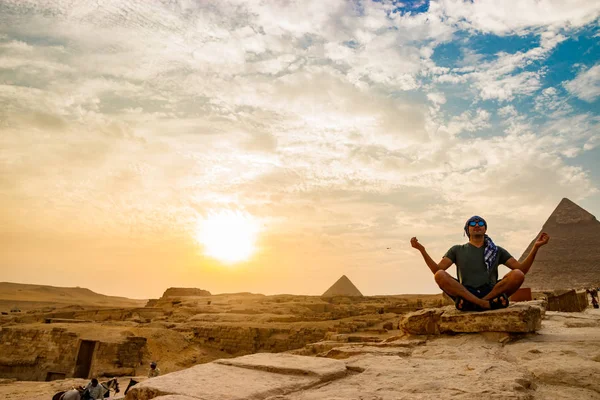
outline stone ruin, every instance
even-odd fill
[[[547,304],[547,310],[551,311],[574,312],[582,312],[587,308],[589,304],[586,292],[573,290],[559,290],[542,292],[546,298]]]
[[[548,292],[559,290],[583,289],[600,286],[600,222],[591,214],[567,198],[563,198],[544,224],[540,232],[547,232],[551,238],[548,244],[540,250],[532,267],[526,277],[524,287],[530,287],[535,292]],[[521,262],[527,257],[540,233],[538,233],[518,260]]]
[[[160,299],[149,299],[147,303],[146,302],[146,307],[155,307],[162,301],[179,298],[180,297],[200,297],[211,296],[211,293],[209,291],[197,288],[186,288],[170,287],[165,291]]]
[[[19,380],[42,381],[70,378],[87,378],[91,376],[115,376],[136,375],[136,370],[147,358],[147,339],[143,337],[129,337],[117,342],[111,342],[96,340],[89,340],[63,328],[22,328],[13,326],[0,328],[0,378],[15,378]]]
[[[511,305],[506,309],[477,312],[458,312],[451,307],[423,310],[406,315],[401,321],[402,333],[393,335],[336,335],[293,352],[275,354],[261,353],[230,359],[222,359],[144,381],[131,389],[125,400],[218,400],[222,399],[253,400],[405,399],[488,399],[516,400],[578,398],[599,399],[600,387],[596,379],[600,371],[600,354],[597,349],[600,338],[600,315],[569,318],[564,325],[560,315],[547,315],[544,301],[531,301]],[[545,331],[542,326],[544,316],[551,326]]]
[[[197,288],[183,288],[171,287],[166,290],[163,294],[163,298],[171,297],[194,296],[211,296],[211,293],[209,291]]]
[[[333,297],[337,296],[350,297],[363,297],[362,293],[358,290],[354,284],[344,275],[338,279],[328,290],[323,293],[322,297]]]
[[[537,254],[535,261],[525,280],[524,287],[530,288],[536,298],[544,297],[548,303],[548,311],[579,312],[585,310],[589,303],[584,289],[600,286],[600,222],[591,214],[567,198],[563,198],[544,224],[542,228],[518,260],[522,262],[527,257],[540,233],[545,232],[549,234],[551,238],[549,243]]]
[[[159,361],[162,371],[169,372],[217,359],[263,352],[277,353],[300,349],[334,335],[371,331],[386,332],[397,328],[397,316],[428,305],[435,306],[441,303],[441,295],[425,295],[418,299],[411,296],[332,297],[280,295],[270,296],[246,293],[210,295],[211,304],[207,303],[207,296],[162,296],[153,306],[130,308],[103,308],[65,307],[61,309],[32,310],[16,315],[0,316],[0,378],[42,381],[76,377],[127,376],[145,372],[149,360]],[[186,293],[203,293],[195,290]]]

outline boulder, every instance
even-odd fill
[[[506,332],[513,333],[525,333],[534,332],[541,328],[543,309],[540,302],[532,301],[512,304],[507,309],[492,310],[480,312],[462,312],[457,310],[452,306],[434,309],[424,309],[407,315],[400,324],[402,330],[410,334],[423,335],[436,335],[446,333]]]

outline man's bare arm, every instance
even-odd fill
[[[529,271],[535,259],[538,249],[548,243],[550,237],[546,233],[542,233],[533,246],[532,249],[526,258],[521,264],[514,258],[512,257],[504,264],[509,268],[513,270],[516,269],[521,270],[525,275]]]
[[[422,244],[419,243],[417,238],[413,237],[411,240],[411,246],[416,249],[420,251],[422,255],[424,260],[429,268],[433,274],[440,270],[445,270],[449,268],[453,263],[449,258],[443,257],[440,263],[436,263],[429,255]]]

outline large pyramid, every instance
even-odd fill
[[[543,226],[541,231],[550,234],[550,242],[538,252],[532,267],[527,275],[523,286],[538,290],[577,289],[600,286],[600,222],[591,214],[568,199],[564,197]],[[539,234],[529,245],[519,260],[521,262],[526,258]]]
[[[345,296],[347,297],[354,296],[358,296],[362,297],[363,295],[349,279],[344,275],[336,281],[322,296],[323,297]]]

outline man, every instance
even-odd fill
[[[527,258],[521,264],[504,249],[495,245],[487,233],[487,222],[479,216],[473,216],[467,220],[464,229],[466,234],[469,238],[469,242],[462,245],[456,245],[449,249],[440,262],[436,263],[428,254],[423,246],[415,236],[411,240],[412,247],[420,251],[426,263],[434,275],[436,282],[441,289],[455,300],[456,308],[462,311],[477,311],[509,307],[508,297],[517,291],[524,281],[525,276],[531,267],[539,248],[547,244],[549,240],[549,235],[545,233],[540,234]],[[511,270],[498,282],[498,264],[504,264]],[[457,266],[458,281],[445,271],[455,262]]]
[[[157,366],[156,362],[151,362],[150,367],[150,371],[149,369],[148,376],[149,378],[156,377],[160,375],[160,371],[157,367]]]
[[[106,393],[106,389],[100,384],[96,378],[93,378],[89,384],[85,387],[82,398],[88,400],[86,399],[97,400],[104,400],[104,394]]]
[[[596,288],[590,288],[592,289],[587,289],[586,292],[590,294],[593,308],[599,308],[598,299],[598,289]]]

